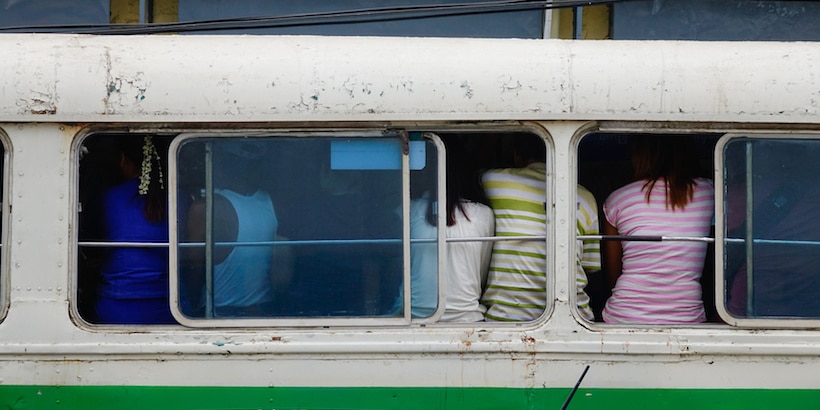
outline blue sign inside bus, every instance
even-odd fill
[[[331,169],[336,170],[401,170],[401,142],[394,140],[347,140],[345,141],[331,141]],[[424,141],[409,141],[410,155],[410,170],[422,170],[426,165],[426,149]]]

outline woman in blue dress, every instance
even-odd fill
[[[167,200],[166,187],[162,171],[162,162],[152,136],[142,138],[124,137],[118,144],[120,169],[125,181],[112,187],[103,196],[103,225],[106,242],[121,242],[168,243]],[[167,247],[116,247],[110,249],[100,271],[101,280],[95,305],[96,318],[99,323],[114,324],[163,324],[176,323],[169,308],[169,264]]]

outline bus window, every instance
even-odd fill
[[[711,234],[714,215],[714,187],[710,173],[716,135],[631,134],[595,133],[586,136],[579,145],[579,199],[587,189],[597,199],[602,241],[602,274],[589,274],[585,291],[595,320],[615,324],[664,324],[697,323],[715,319],[712,284],[713,263],[705,257],[711,248]],[[582,302],[586,299],[578,288],[579,309],[583,309]],[[587,241],[598,236],[579,233],[579,237]],[[578,254],[584,241],[578,240]]]
[[[443,270],[440,297],[444,303],[443,314],[437,319],[441,324],[474,323],[479,321],[516,322],[537,320],[550,308],[548,293],[550,286],[546,240],[549,216],[547,202],[548,198],[547,149],[543,138],[535,134],[522,132],[484,132],[437,133],[445,150],[446,167],[443,171],[447,189],[437,207],[432,207],[425,194],[416,188],[411,171],[410,208],[412,305],[430,293],[416,291],[424,288],[415,286],[430,268],[425,266],[436,261],[431,247],[424,253],[416,234],[437,227],[446,238],[446,259],[437,261]],[[431,210],[440,212],[436,221],[430,217]],[[421,311],[413,310],[413,317],[422,317]]]
[[[410,141],[409,163],[402,163],[402,142],[398,137],[276,136],[247,137],[186,135],[174,149],[176,190],[175,197],[178,242],[176,274],[173,278],[175,309],[191,326],[272,324],[271,320],[283,320],[287,323],[327,324],[342,323],[395,323],[405,321],[407,310],[404,303],[404,212],[403,169],[408,169],[411,198],[435,201],[438,196],[437,186],[436,145],[429,141]],[[433,294],[425,306],[412,309],[415,316],[429,316],[438,309],[438,273],[436,261],[426,290]],[[430,245],[437,250],[437,230],[417,234],[410,226],[410,258]]]
[[[503,321],[528,321],[537,319],[549,308],[546,235],[548,218],[546,149],[542,137],[528,133],[431,134],[411,133],[404,162],[402,138],[378,133],[338,136],[326,133],[251,136],[189,134],[173,138],[154,135],[94,134],[83,140],[80,167],[80,214],[77,310],[87,322],[106,324],[175,323],[174,319],[122,319],[111,314],[147,310],[126,305],[118,299],[134,299],[132,292],[145,286],[111,273],[135,257],[121,255],[138,252],[156,256],[136,258],[142,261],[166,261],[158,279],[171,294],[159,294],[165,308],[146,311],[165,314],[170,310],[176,321],[192,327],[289,325],[306,326],[476,322],[485,319]],[[170,205],[162,222],[150,218],[142,190],[161,180],[160,192]],[[531,178],[539,191],[511,201],[504,193],[508,176],[518,173]],[[162,228],[156,237],[134,237],[128,229],[112,231],[111,224],[148,220],[138,231],[154,224]],[[539,281],[522,292],[503,292],[516,268]],[[131,199],[129,212],[111,212],[111,192],[128,183],[135,186],[120,198]],[[505,229],[505,215],[521,215],[520,205],[534,216],[525,218],[526,230],[517,222]],[[508,316],[509,299],[516,300],[526,314]],[[538,157],[522,164],[521,152],[536,152]],[[124,153],[131,144],[140,150],[134,159]],[[447,170],[437,165],[446,158]],[[151,159],[143,164],[145,151]]]
[[[770,318],[820,319],[820,299],[813,292],[820,284],[818,246],[820,242],[820,232],[812,223],[816,211],[820,210],[820,183],[817,176],[820,171],[820,141],[786,136],[755,136],[735,135],[726,137],[721,148],[723,193],[722,242],[723,247],[722,264],[724,291],[722,302],[728,315],[739,323],[749,323],[748,319]]]
[[[91,323],[110,324],[175,324],[169,308],[168,285],[169,278],[167,196],[167,150],[170,138],[148,135],[96,134],[85,138],[80,149],[79,180],[79,229],[77,309],[83,319]]]
[[[6,243],[6,219],[8,216],[10,208],[6,195],[6,189],[7,185],[6,180],[8,173],[7,167],[9,163],[8,158],[9,152],[6,147],[6,135],[0,131],[0,136],[4,137],[0,141],[0,209],[3,209],[0,213],[0,250],[4,250]],[[3,286],[0,286],[0,301],[7,300],[8,293],[5,284],[9,282],[5,280],[0,281]],[[0,303],[0,318],[4,318],[7,311],[8,303]],[[0,252],[0,266],[5,266],[6,258],[5,259],[6,252]],[[4,268],[1,272],[5,272]]]

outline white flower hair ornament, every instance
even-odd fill
[[[160,158],[151,136],[144,136],[143,157],[141,167],[140,181],[138,189],[139,195],[145,195],[148,193],[151,180],[152,160],[156,160],[159,173],[159,180],[160,188],[164,190],[163,176]]]

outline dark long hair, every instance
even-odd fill
[[[662,177],[666,182],[666,208],[674,210],[678,208],[682,209],[693,199],[697,166],[694,144],[690,136],[652,136],[643,135],[633,137],[631,147],[631,159],[634,170],[634,180],[646,180],[642,188],[646,193],[646,199],[649,203],[651,193],[657,181]]]
[[[461,136],[455,135],[442,138],[445,144],[446,156],[446,222],[448,227],[456,224],[456,212],[460,212],[469,222],[470,218],[463,206],[464,201],[480,202],[486,204],[487,200],[479,183],[478,177],[467,160],[469,155]],[[431,201],[427,213],[427,221],[433,225],[437,225],[434,210],[434,205]]]
[[[144,155],[144,149],[147,138],[151,139],[159,156],[159,160],[153,155],[153,151],[149,153],[151,166],[147,191],[143,196],[145,199],[143,209],[143,214],[149,222],[156,223],[167,219],[167,194],[166,190],[167,184],[167,161],[163,159],[167,147],[154,137],[147,136],[143,138],[127,136],[122,138],[118,142],[118,148],[126,158],[136,167],[138,174],[141,174]],[[135,198],[141,196],[139,192],[135,192]]]

